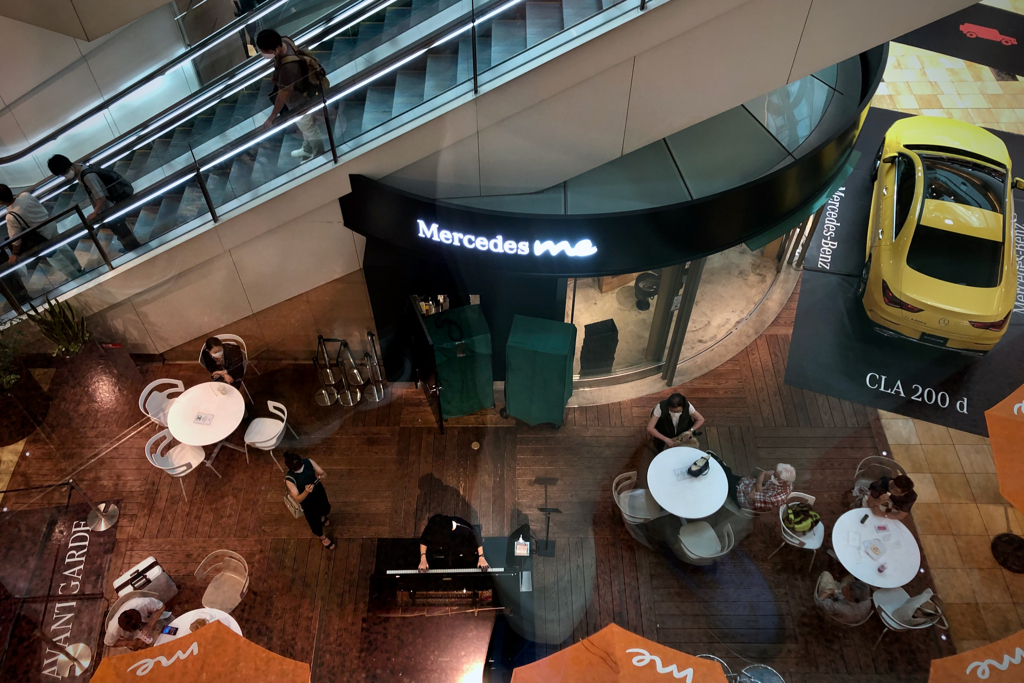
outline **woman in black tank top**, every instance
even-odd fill
[[[311,530],[329,550],[335,549],[336,544],[324,535],[324,526],[329,525],[328,516],[331,509],[322,481],[327,474],[313,460],[301,458],[297,455],[289,452],[284,455],[285,462],[289,470],[285,477],[285,482],[291,496],[301,504],[306,519]]]

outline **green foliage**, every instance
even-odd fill
[[[84,318],[78,316],[74,308],[67,302],[52,301],[47,297],[45,305],[40,310],[30,303],[31,312],[27,314],[28,319],[36,324],[43,336],[55,344],[56,348],[53,355],[71,356],[79,353],[90,339],[90,335],[86,328],[86,322]]]
[[[14,362],[17,355],[17,351],[20,340],[13,334],[8,332],[0,336],[0,390],[8,390],[12,388],[21,377],[16,371],[16,366]]]

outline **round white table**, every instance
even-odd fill
[[[706,454],[702,451],[688,447],[673,447],[663,451],[654,458],[649,467],[647,478],[649,491],[660,506],[674,515],[687,519],[699,519],[707,517],[719,510],[725,502],[728,494],[728,483],[723,467],[713,458],[709,458],[709,471],[701,477],[690,477],[686,471],[692,463]]]
[[[921,558],[919,546],[912,533],[902,522],[872,514],[868,508],[857,508],[844,513],[834,524],[832,534],[833,549],[837,558],[846,570],[856,578],[876,588],[895,588],[904,586],[912,580],[920,570]],[[885,552],[877,559],[873,558],[864,547],[863,542],[877,540]],[[878,572],[879,565],[885,565],[885,571]],[[861,525],[861,520],[866,514],[869,518]],[[875,529],[884,524],[888,530]]]
[[[176,618],[167,626],[179,629],[175,635],[160,633],[155,642],[156,646],[191,634],[190,627],[195,620],[204,619],[209,622],[218,621],[222,622],[238,635],[243,635],[235,619],[228,613],[221,610],[210,608],[201,608],[184,613]]]
[[[241,393],[232,386],[222,382],[206,382],[193,387],[182,393],[174,402],[169,410],[167,420],[168,428],[175,439],[182,443],[194,446],[204,446],[217,443],[209,462],[213,462],[222,447],[227,447],[244,452],[245,449],[224,441],[240,426],[245,410],[244,399]]]

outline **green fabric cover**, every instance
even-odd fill
[[[573,366],[576,344],[576,327],[568,323],[516,315],[509,336],[506,352],[506,383],[505,388],[506,408],[509,414],[532,426],[543,423],[562,425],[565,407],[572,394]]]
[[[425,324],[433,342],[438,375],[442,388],[439,396],[444,419],[466,415],[494,406],[491,334],[480,305],[472,305],[452,309],[426,317]],[[456,341],[451,339],[452,334],[458,336],[448,325],[436,326],[437,322],[447,318],[459,324],[463,331],[466,356],[457,357]]]

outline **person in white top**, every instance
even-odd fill
[[[647,432],[652,436],[654,445],[658,451],[668,447],[681,446],[689,446],[698,448],[699,444],[694,436],[694,432],[705,422],[704,417],[679,393],[674,393],[666,399],[657,404],[652,411],[650,420],[647,426]]]
[[[49,214],[43,205],[30,193],[23,192],[15,196],[9,186],[0,183],[0,206],[6,207],[7,236],[12,240],[23,234],[23,238],[12,242],[8,248],[9,257],[1,272],[10,270],[16,264],[27,261],[27,268],[11,271],[4,279],[4,283],[19,300],[29,299],[22,277],[29,277],[43,261],[67,277],[72,277],[76,270],[73,265],[78,260],[70,248],[64,245],[44,257],[32,258],[47,242],[57,236],[56,222],[48,224],[35,232],[30,229],[49,220]]]
[[[137,649],[153,643],[155,637],[153,633],[157,624],[164,616],[164,605],[159,599],[152,597],[140,597],[125,601],[117,613],[109,619],[103,643],[109,647],[125,647]]]

